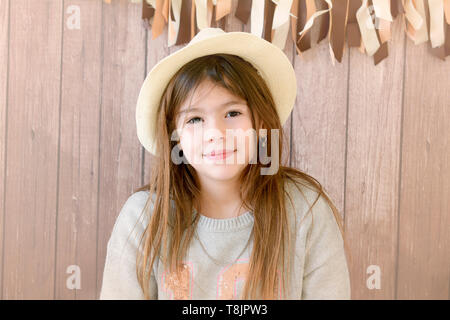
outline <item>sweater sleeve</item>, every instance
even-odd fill
[[[347,300],[351,299],[351,291],[349,274],[341,232],[331,209],[323,196],[320,196],[312,210],[312,223],[309,232],[309,237],[306,242],[306,249],[302,293],[302,299],[307,300]]]
[[[122,208],[117,218],[107,245],[107,251],[100,296],[100,300],[143,300],[144,296],[136,275],[136,256],[141,235],[145,228],[143,223],[138,221],[148,197],[148,193],[144,191],[140,191],[130,196]],[[157,299],[157,286],[154,274],[155,268],[152,268],[152,272],[149,285],[150,291],[150,299]]]

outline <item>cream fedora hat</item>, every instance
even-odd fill
[[[207,55],[221,53],[237,55],[249,62],[255,67],[266,82],[274,99],[279,117],[283,126],[293,108],[296,99],[297,87],[295,72],[290,61],[283,51],[273,44],[253,34],[245,32],[226,32],[220,28],[204,28],[195,35],[187,45],[159,61],[151,70],[146,77],[140,90],[137,102],[136,113],[137,137],[146,150],[155,155],[157,154],[155,137],[156,117],[161,97],[168,83],[173,76],[182,66],[196,58]]]

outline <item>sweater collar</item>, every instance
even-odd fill
[[[238,216],[230,218],[220,219],[208,217],[202,214],[199,215],[198,228],[208,231],[219,232],[227,232],[236,231],[248,227],[252,225],[254,221],[254,215],[250,210]],[[194,207],[194,215],[198,214]]]

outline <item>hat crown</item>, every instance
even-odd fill
[[[196,43],[203,40],[207,39],[226,33],[223,29],[219,28],[215,28],[207,27],[209,28],[204,28],[197,33],[191,40],[188,45]]]

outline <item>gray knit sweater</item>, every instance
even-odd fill
[[[249,211],[237,217],[225,219],[215,219],[200,214],[197,229],[199,241],[195,237],[189,248],[187,257],[184,261],[184,271],[177,274],[170,274],[164,270],[162,262],[157,258],[153,266],[151,281],[149,285],[152,299],[240,299],[248,267],[253,241],[248,242],[254,222],[253,212]],[[291,280],[289,286],[283,292],[281,284],[277,289],[278,299],[350,299],[350,280],[347,262],[344,251],[343,240],[334,216],[322,195],[312,209],[312,214],[305,215],[317,196],[317,192],[300,185],[304,197],[290,181],[285,185],[293,204],[287,201],[289,223],[294,236],[294,244],[290,253],[291,261]],[[117,218],[108,243],[100,299],[145,299],[136,277],[136,256],[139,240],[149,220],[140,214],[149,196],[149,191],[140,191],[131,195],[122,208]]]

